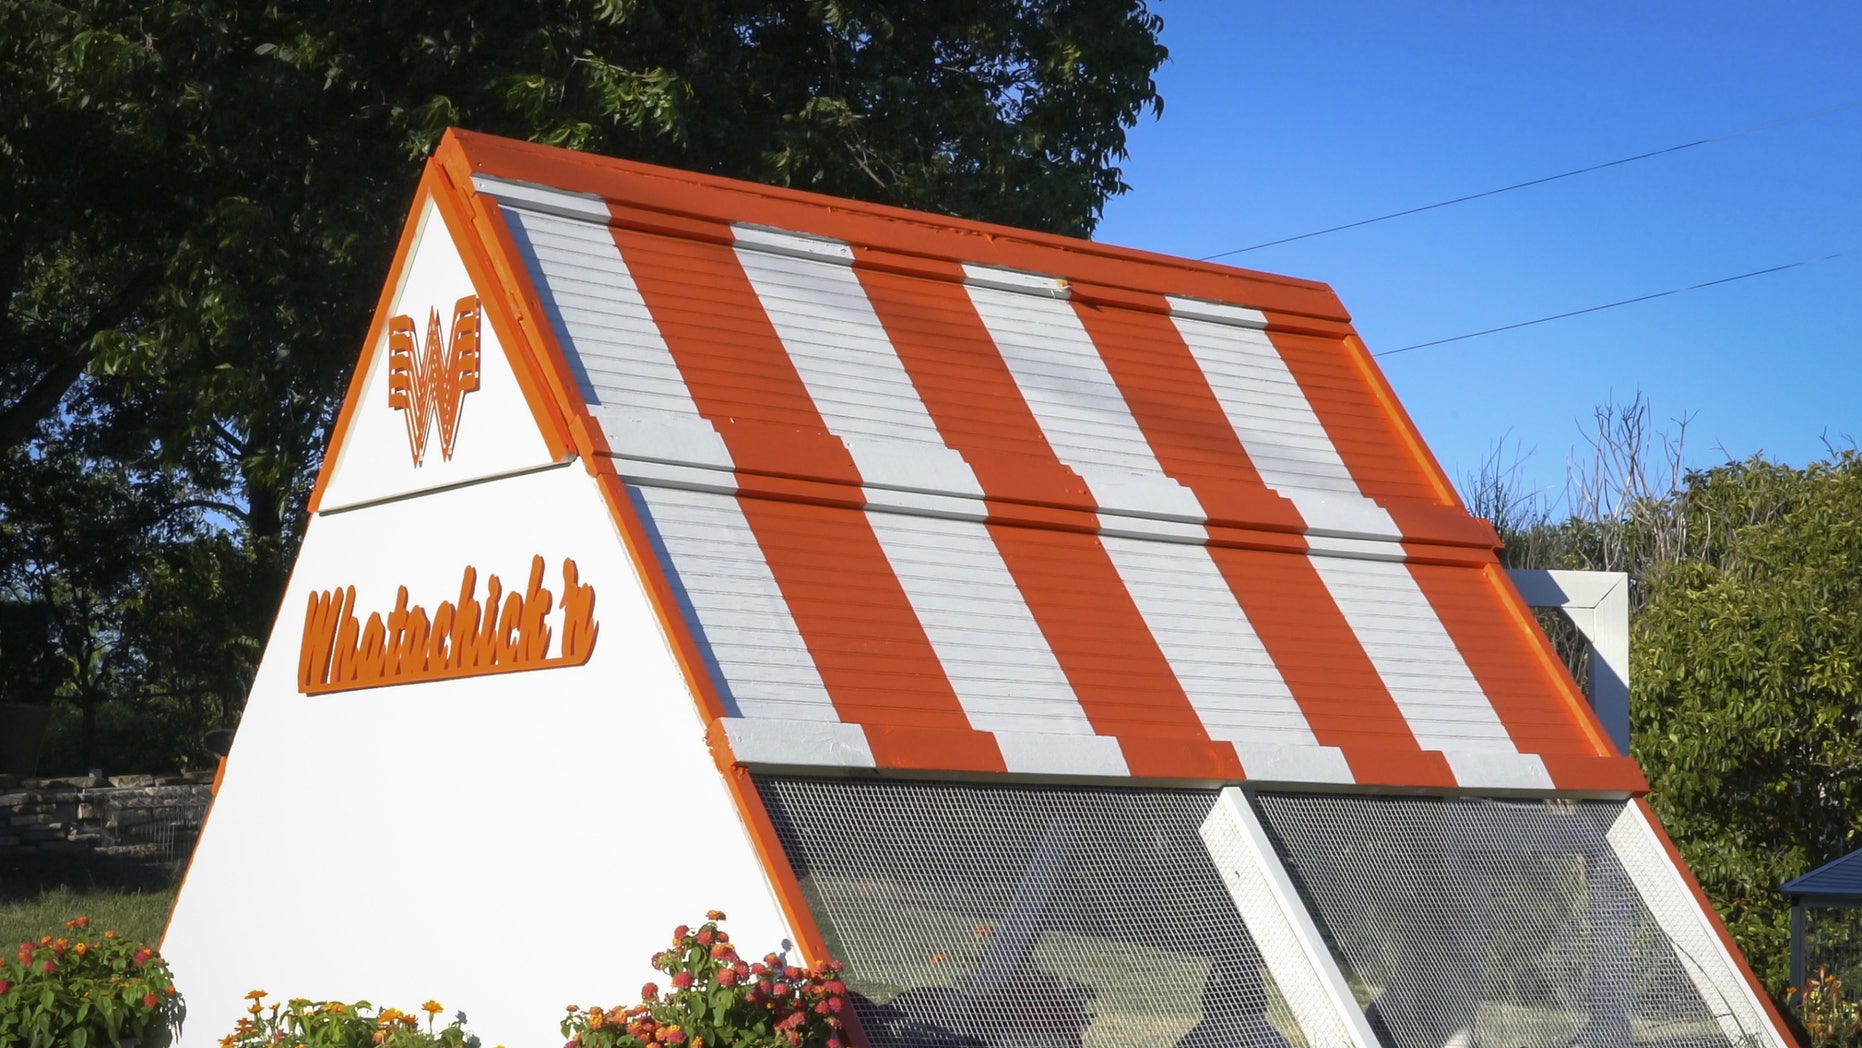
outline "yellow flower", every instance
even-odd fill
[[[250,991],[245,995],[245,999],[256,1001],[267,996],[267,991],[255,989]]]
[[[443,1006],[438,1002],[434,1000],[429,1000],[421,1005],[421,1009],[431,1015],[436,1015],[443,1010]]]

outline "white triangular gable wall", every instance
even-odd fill
[[[387,328],[385,317],[375,342],[364,354],[368,369],[351,416],[336,441],[337,454],[319,504],[325,511],[549,465],[553,459],[488,315],[481,324],[481,388],[462,397],[456,447],[450,461],[442,456],[437,432],[430,433],[421,465],[414,464],[402,412],[389,406]],[[429,198],[420,210],[412,249],[397,280],[387,316],[406,315],[412,318],[418,339],[424,340],[431,311],[438,310],[442,325],[450,335],[453,304],[473,293],[487,300],[487,289],[476,287],[436,203]]]
[[[594,480],[573,464],[313,518],[215,801],[162,945],[189,1006],[182,1048],[214,1045],[243,1013],[245,992],[263,988],[277,998],[358,999],[410,1009],[431,998],[466,1013],[487,1044],[556,1046],[564,1004],[630,1004],[673,927],[721,907],[747,956],[775,950],[791,935],[707,745],[692,696]],[[571,556],[595,594],[596,643],[586,664],[313,695],[298,690],[299,649],[309,592],[355,585],[359,615],[392,609],[398,585],[429,610],[456,598],[465,565],[478,568],[481,601],[488,573],[522,587],[532,556],[545,557],[544,585],[562,597],[561,560]]]

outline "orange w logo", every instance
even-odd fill
[[[424,344],[417,347],[415,321],[408,315],[396,315],[389,322],[389,405],[403,413],[414,466],[422,465],[431,423],[437,418],[442,459],[451,460],[464,396],[480,387],[480,304],[477,295],[458,299],[453,308],[450,339],[443,338],[440,313],[431,309]]]

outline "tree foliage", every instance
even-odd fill
[[[1862,668],[1862,458],[1852,452],[1800,470],[1754,458],[1691,475],[1676,499],[1683,504],[1692,555],[1658,566],[1631,637],[1635,746],[1652,785],[1651,801],[1767,984],[1781,988],[1788,975],[1788,910],[1776,886],[1862,844],[1862,708],[1857,705]]]
[[[0,565],[0,606],[91,622],[87,644],[109,650],[142,692],[166,657],[143,631],[188,628],[231,639],[214,651],[243,673],[184,674],[223,710],[235,707],[303,525],[301,508],[422,162],[448,125],[830,193],[1075,234],[1090,233],[1105,200],[1119,191],[1125,131],[1144,111],[1162,108],[1152,76],[1165,55],[1145,0],[543,0],[535,4],[216,0],[0,0],[0,345],[0,515],[22,531],[58,530],[62,514],[91,513],[129,564],[111,589],[70,589],[48,607],[33,578],[90,571],[69,552],[8,553]],[[46,472],[97,474],[102,490],[47,489]],[[80,686],[69,676],[50,686],[61,694]],[[170,625],[149,624],[158,606]]]

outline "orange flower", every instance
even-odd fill
[[[421,1005],[421,1009],[431,1015],[436,1015],[443,1011],[443,1006],[435,1000],[429,1000]]]
[[[245,999],[257,1001],[267,996],[267,991],[255,989],[250,991],[245,995]]]
[[[720,910],[713,909],[708,911],[705,916],[708,921],[720,921],[726,919],[726,914]]]

